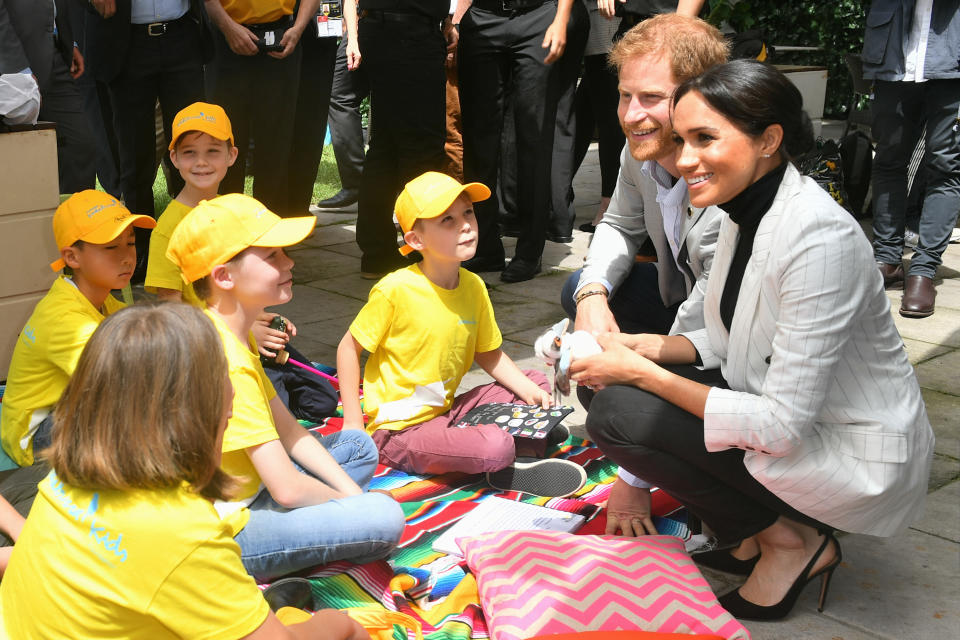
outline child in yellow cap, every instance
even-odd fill
[[[303,428],[277,396],[260,363],[250,329],[265,307],[284,303],[292,299],[292,261],[282,248],[302,242],[313,230],[316,220],[313,216],[281,219],[253,198],[240,194],[230,194],[201,202],[175,229],[167,253],[206,304],[206,310],[223,342],[234,392],[233,410],[223,440],[222,470],[244,479],[234,502],[217,502],[217,510],[232,523],[247,571],[260,581],[343,558],[362,563],[389,555],[404,529],[404,516],[398,504],[385,494],[364,492],[377,466],[376,446],[364,431],[346,431],[321,438]]]
[[[202,201],[214,198],[218,195],[220,183],[236,160],[239,151],[235,145],[231,123],[224,109],[218,105],[197,101],[178,112],[173,122],[169,152],[172,163],[179,171],[185,183],[183,188],[162,213],[151,236],[145,285],[145,290],[156,294],[159,300],[182,301],[201,308],[206,305],[195,293],[191,285],[183,282],[179,269],[166,255],[172,233],[189,211]],[[288,320],[286,332],[282,332],[268,327],[276,313],[264,313],[254,325],[253,332],[260,352],[269,357],[274,357],[278,349],[284,348],[290,337],[296,335],[296,326]]]
[[[380,462],[412,473],[432,474],[454,471],[470,473],[501,472],[487,479],[496,486],[546,495],[565,495],[580,489],[586,476],[578,464],[552,459],[517,464],[513,437],[493,424],[457,429],[457,421],[476,405],[500,402],[519,402],[549,408],[552,399],[545,376],[539,371],[522,371],[501,349],[502,340],[484,281],[460,265],[476,253],[478,233],[473,203],[490,197],[490,189],[479,183],[462,184],[447,175],[430,171],[409,182],[396,200],[395,214],[403,233],[402,255],[417,249],[423,262],[392,272],[377,283],[338,347],[337,362],[346,428],[363,429],[359,393],[359,356],[364,349],[370,353],[363,373],[365,409],[371,420],[367,428],[380,449]],[[455,397],[457,386],[474,361],[496,381]]]
[[[180,222],[200,201],[212,199],[218,195],[220,183],[238,157],[230,121],[221,106],[200,102],[196,102],[182,109],[173,120],[169,153],[172,163],[179,171],[185,183],[184,187],[170,203],[158,219],[156,228],[151,235],[145,289],[156,294],[159,299],[183,301],[202,308],[203,304],[189,285],[184,283],[175,264],[165,256],[171,235]]]
[[[156,222],[148,216],[131,214],[120,202],[108,194],[87,189],[71,196],[58,207],[53,218],[53,229],[60,257],[50,265],[55,272],[69,266],[70,274],[57,279],[48,292],[37,304],[22,331],[14,349],[0,415],[0,436],[4,450],[20,466],[34,464],[34,451],[49,444],[50,412],[64,388],[89,337],[105,317],[124,306],[109,293],[129,283],[137,262],[133,227],[152,229]]]

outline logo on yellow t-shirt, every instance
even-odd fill
[[[121,547],[123,535],[122,533],[113,534],[103,526],[99,526],[95,516],[99,506],[100,497],[98,491],[92,494],[88,506],[84,508],[76,503],[66,492],[63,481],[58,478],[55,472],[51,472],[49,479],[52,497],[65,509],[68,515],[81,525],[89,522],[89,542],[93,545],[95,554],[109,565],[114,566],[114,559],[122,563],[127,560],[127,550]],[[112,554],[112,558],[103,554],[104,549]]]

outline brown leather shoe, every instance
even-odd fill
[[[936,291],[932,278],[914,275],[908,275],[905,281],[904,294],[899,312],[902,316],[920,318],[929,316],[933,314]]]
[[[904,273],[902,264],[889,264],[881,262],[877,262],[878,267],[881,274],[883,276],[884,288],[888,289],[904,281]]]

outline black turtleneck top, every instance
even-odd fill
[[[763,217],[772,205],[786,170],[788,163],[784,162],[749,186],[730,201],[718,206],[729,215],[732,221],[738,224],[740,236],[734,254],[721,298],[720,307],[721,320],[729,332],[737,302],[746,265],[751,255],[756,232]]]

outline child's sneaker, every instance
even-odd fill
[[[486,474],[487,481],[492,487],[506,491],[520,491],[543,497],[562,497],[570,495],[581,489],[586,481],[586,473],[580,465],[568,460],[549,458],[549,459],[524,461],[518,460],[504,469]]]

